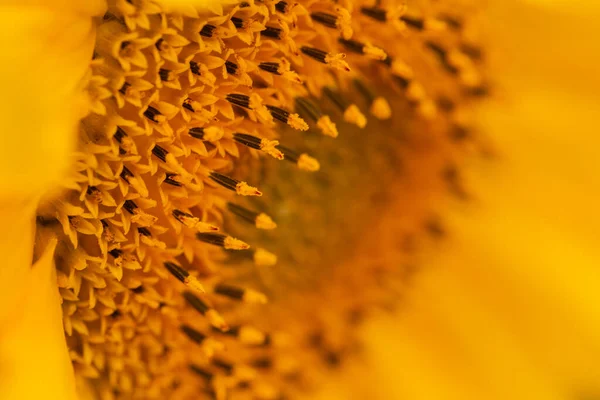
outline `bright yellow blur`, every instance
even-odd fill
[[[484,107],[479,121],[498,147],[498,159],[471,167],[470,185],[479,197],[467,210],[458,205],[450,220],[452,237],[439,253],[432,254],[431,264],[423,266],[425,272],[418,276],[409,297],[394,318],[383,316],[369,323],[363,332],[368,344],[363,365],[350,367],[339,381],[334,382],[318,399],[349,398],[430,400],[434,399],[455,400],[486,399],[571,400],[600,398],[600,234],[600,166],[599,103],[600,33],[597,27],[600,15],[598,4],[531,0],[510,4],[496,0],[491,7],[489,32],[495,49],[492,60],[497,97]],[[362,382],[361,391],[352,390],[347,382]]]

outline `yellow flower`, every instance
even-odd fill
[[[236,6],[199,2],[201,11],[181,1],[116,0],[99,23],[91,73],[84,77],[93,37],[90,16],[102,14],[102,3],[84,7],[65,2],[62,8],[2,6],[6,20],[23,19],[20,41],[2,43],[17,56],[6,68],[2,125],[7,149],[2,187],[5,223],[17,229],[2,236],[7,266],[2,271],[0,358],[2,398],[74,398],[71,358],[78,378],[89,378],[88,396],[108,398],[194,398],[200,390],[221,399],[226,391],[270,400],[294,386],[302,388],[355,351],[355,321],[378,305],[401,304],[404,311],[399,326],[366,329],[380,343],[368,353],[377,372],[357,379],[368,385],[365,397],[398,398],[561,398],[560,394],[594,394],[596,372],[584,355],[597,354],[597,280],[585,257],[559,257],[567,232],[585,232],[578,224],[565,226],[560,235],[535,226],[555,215],[558,206],[547,199],[578,191],[563,171],[562,190],[542,197],[541,183],[551,163],[531,149],[531,140],[505,135],[505,121],[493,113],[485,120],[500,149],[499,172],[489,177],[489,165],[471,161],[470,171],[484,171],[469,178],[483,201],[466,203],[477,218],[444,214],[449,230],[431,212],[452,209],[442,195],[470,198],[458,168],[465,161],[465,143],[477,150],[486,142],[469,130],[464,117],[472,97],[485,91],[469,20],[472,10],[463,4],[436,7],[425,1],[396,9],[344,4],[241,3]],[[31,223],[39,197],[60,183],[67,190],[42,202],[38,211],[35,265],[29,269],[34,230]],[[523,97],[533,116],[557,107],[552,101]],[[78,128],[78,151],[71,157],[75,123],[88,107],[91,112]],[[250,305],[266,303],[267,297],[252,286],[261,286],[278,301],[260,309]],[[550,275],[547,266],[561,260],[575,265]],[[496,69],[496,76],[511,76],[522,69]],[[583,345],[558,348],[565,336]],[[562,350],[554,357],[545,355],[546,344]],[[403,384],[384,382],[391,369]],[[444,267],[432,269],[421,267],[438,258]],[[44,49],[51,55],[42,63],[32,62]],[[565,153],[547,146],[552,161]],[[296,148],[313,148],[320,161]],[[290,160],[299,172],[275,163]],[[80,95],[82,77],[87,84],[87,98]],[[382,88],[393,80],[400,92]],[[16,138],[31,137],[30,148]],[[545,126],[542,118],[526,128]],[[561,182],[561,171],[554,171],[553,181]],[[251,222],[251,231],[235,220]],[[55,281],[60,289],[61,318]],[[558,260],[539,262],[547,254]],[[254,245],[260,242],[278,255]],[[506,293],[522,293],[526,301]],[[552,66],[556,59],[539,57]],[[585,238],[572,241],[584,248]],[[74,31],[56,29],[57,23]]]

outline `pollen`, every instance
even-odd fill
[[[259,330],[251,326],[243,326],[239,328],[238,335],[241,343],[249,345],[259,345],[264,343],[266,338],[265,334]]]
[[[344,53],[338,53],[334,54],[327,54],[324,58],[324,62],[334,68],[343,71],[350,71],[350,68],[348,64],[345,60],[346,56]]]
[[[251,247],[246,243],[238,239],[229,236],[225,238],[223,247],[226,249],[239,250],[249,249],[247,248]]]
[[[274,254],[262,248],[259,248],[254,252],[253,259],[256,265],[261,266],[272,266],[277,264],[277,256]]]
[[[200,282],[199,280],[194,277],[190,276],[189,276],[184,280],[184,284],[189,287],[200,292],[205,292],[205,290],[203,286]]]
[[[262,193],[256,188],[247,184],[246,182],[238,182],[235,188],[236,193],[243,196],[262,196]]]
[[[303,131],[308,130],[309,128],[308,124],[297,114],[293,113],[295,114],[290,114],[287,122],[290,127]]]
[[[258,229],[262,229],[269,230],[275,229],[277,226],[275,222],[268,215],[264,213],[259,213],[261,214],[258,214],[255,220],[255,224]]]
[[[370,113],[377,118],[381,120],[389,119],[392,115],[392,111],[388,102],[385,98],[379,97],[374,99],[370,107]]]
[[[316,124],[319,129],[326,135],[334,138],[338,136],[339,134],[336,125],[333,123],[328,115],[323,115],[318,119]]]
[[[387,55],[383,49],[374,46],[370,44],[366,44],[363,48],[363,52],[368,56],[374,59],[379,60],[385,60],[387,57]]]
[[[320,165],[318,161],[314,158],[306,154],[301,154],[298,158],[298,159],[297,163],[299,168],[302,170],[313,172],[317,171],[320,169]]]
[[[277,159],[282,160],[284,159],[284,156],[282,152],[275,147],[279,144],[279,141],[266,139],[261,139],[260,148],[262,150],[266,153],[273,157]]]
[[[466,49],[481,48],[475,33],[465,28],[477,18],[472,6],[431,0],[409,0],[406,6],[368,6],[356,1],[333,2],[325,0],[206,2],[206,8],[165,8],[160,1],[111,0],[104,18],[99,20],[94,54],[90,54],[88,85],[90,113],[81,121],[71,174],[63,184],[61,197],[41,204],[37,221],[40,234],[59,237],[55,258],[67,343],[77,378],[88,379],[102,399],[288,398],[327,376],[325,372],[356,351],[353,321],[405,289],[415,253],[448,234],[436,216],[443,195],[469,198],[459,167],[468,149],[478,148],[480,137],[468,120],[470,106],[488,91],[483,50],[476,57]]]
[[[204,129],[204,140],[212,142],[220,140],[223,136],[223,130],[221,127],[215,126],[209,126]]]
[[[365,127],[367,123],[367,120],[358,107],[354,104],[351,104],[344,112],[343,117],[346,122],[352,123],[356,125],[361,128]]]
[[[244,293],[242,300],[245,302],[251,303],[262,304],[266,304],[267,302],[267,298],[264,294],[257,291],[251,290],[246,290]]]

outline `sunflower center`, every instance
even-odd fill
[[[454,113],[478,83],[474,63],[456,53],[463,36],[458,30],[444,37],[436,13],[410,18],[402,10],[339,5],[328,2],[243,2],[225,9],[211,2],[209,10],[166,13],[154,2],[116,0],[99,26],[89,82],[93,111],[81,124],[79,150],[67,194],[40,210],[41,221],[56,219],[60,222],[39,231],[60,236],[56,258],[64,321],[72,358],[79,376],[96,379],[100,391],[119,397],[188,398],[200,380],[205,390],[220,399],[225,391],[251,391],[257,398],[274,399],[285,384],[269,391],[268,384],[289,377],[291,369],[280,365],[258,379],[262,356],[276,363],[305,351],[307,345],[324,349],[327,361],[335,365],[348,332],[347,316],[359,314],[400,287],[390,276],[403,276],[425,231],[443,233],[430,216],[447,190],[443,172],[455,157],[447,136],[456,125]],[[297,346],[280,351],[282,329]],[[257,308],[271,299],[273,308]]]

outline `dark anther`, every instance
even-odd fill
[[[154,155],[161,160],[161,161],[166,162],[166,156],[170,153],[163,148],[158,145],[155,145],[152,150],[152,154]]]
[[[387,18],[387,11],[384,9],[377,7],[361,7],[361,13],[369,17],[378,21],[385,22]]]
[[[170,78],[170,70],[161,68],[160,70],[159,68],[159,76],[162,81],[168,81]]]
[[[159,110],[151,106],[148,106],[146,110],[145,112],[144,110],[144,116],[154,122],[159,122],[155,119],[157,115],[162,115]]]
[[[120,127],[117,126],[116,132],[115,132],[113,136],[120,144],[122,140],[122,138],[127,136],[127,135],[124,130]]]
[[[295,98],[296,107],[297,111],[298,111],[309,116],[312,120],[316,122],[322,115],[321,111],[316,104],[307,98],[299,97]]]
[[[204,369],[194,364],[190,364],[189,367],[191,371],[207,380],[211,380],[214,376],[211,372]]]
[[[233,203],[229,202],[228,201],[227,206],[228,210],[234,214],[240,217],[249,222],[254,223],[255,223],[256,218],[259,214],[259,213],[249,210],[243,207]]]
[[[249,96],[241,94],[229,94],[226,96],[226,100],[235,105],[245,108],[250,108],[250,101]]]
[[[320,62],[325,63],[325,59],[328,54],[328,53],[324,51],[319,49],[306,46],[302,46],[300,50],[306,55]]]
[[[241,182],[240,181],[218,173],[216,172],[211,172],[209,176],[212,180],[224,187],[230,190],[236,190],[237,184]]]
[[[200,35],[206,37],[212,37],[214,32],[216,28],[216,26],[208,24],[207,24],[203,26],[200,32]]]
[[[279,68],[279,63],[273,62],[263,62],[259,64],[259,68],[265,71],[275,74],[280,75]]]
[[[365,53],[363,51],[365,44],[358,41],[349,39],[345,39],[340,37],[338,40],[340,44],[344,45],[347,49],[355,53],[361,54]]]
[[[197,139],[203,140],[204,136],[204,128],[198,127],[193,127],[195,128],[190,128],[188,132],[190,136],[191,136]]]
[[[134,176],[133,174],[127,167],[123,166],[123,169],[120,175],[120,176],[125,182],[129,183],[129,178],[133,177]]]
[[[108,252],[112,257],[117,258],[121,256],[123,252],[122,250],[118,249],[114,249]]]
[[[240,133],[234,133],[233,136],[234,140],[243,145],[250,147],[254,149],[261,149],[260,145],[262,140],[262,139],[252,135]]]
[[[267,108],[270,112],[273,117],[274,118],[284,123],[288,123],[290,113],[287,111],[278,107],[270,105],[266,105]]]
[[[288,148],[281,146],[276,147],[284,154],[284,159],[290,161],[294,163],[297,163],[300,156],[299,154],[292,150]]]
[[[164,182],[171,185],[179,187],[183,186],[182,185],[181,183],[173,179],[173,178],[177,176],[176,174],[171,174],[167,173]]]
[[[218,294],[238,300],[243,299],[245,291],[241,288],[234,286],[223,284],[219,284],[214,287],[214,292]]]
[[[195,112],[195,111],[191,103],[191,99],[190,98],[186,98],[182,104],[182,107],[186,109],[191,112]]]
[[[200,68],[197,62],[193,61],[190,61],[189,64],[191,72],[196,75],[201,75],[200,70]]]
[[[183,296],[188,303],[189,304],[195,309],[202,314],[204,314],[209,310],[209,306],[203,301],[198,297],[189,291],[184,291]]]
[[[164,262],[164,265],[171,274],[176,277],[179,281],[184,282],[189,275],[189,272],[184,269],[178,265],[174,263],[170,262]]]
[[[203,342],[206,337],[205,335],[187,325],[182,325],[181,328],[182,332],[184,332],[188,338],[195,342],[195,343],[200,344]]]
[[[288,3],[284,1],[278,1],[280,2],[276,3],[275,7],[278,12],[285,13],[289,10],[287,10]]]
[[[235,17],[231,17],[231,20],[236,28],[242,28],[244,24],[244,22],[241,18]]]
[[[222,247],[224,246],[225,240],[227,236],[222,234],[216,233],[196,233],[196,238],[201,241],[210,244]]]
[[[416,17],[403,16],[399,18],[401,19],[400,20],[406,23],[407,25],[408,26],[417,30],[423,30],[424,28],[424,23],[423,19],[416,18]]]
[[[134,214],[134,210],[138,208],[136,204],[131,200],[126,200],[124,203],[123,208],[125,208],[130,214]]]
[[[124,95],[125,95],[127,90],[131,85],[129,83],[125,82],[119,90],[120,93]]]
[[[314,12],[310,14],[312,19],[317,22],[321,23],[321,24],[331,28],[336,28],[337,26],[337,21],[338,17],[335,15],[323,12]]]
[[[261,35],[276,39],[280,39],[281,37],[282,29],[280,28],[271,27],[267,26],[262,32],[261,30]]]
[[[230,61],[226,61],[225,64],[226,69],[228,74],[231,74],[235,75],[237,73],[238,65]]]
[[[135,288],[131,289],[134,293],[139,294],[143,293],[145,290],[145,288],[141,285]]]
[[[93,186],[89,186],[86,191],[86,194],[89,196],[97,194],[99,191],[99,189],[97,187]]]

